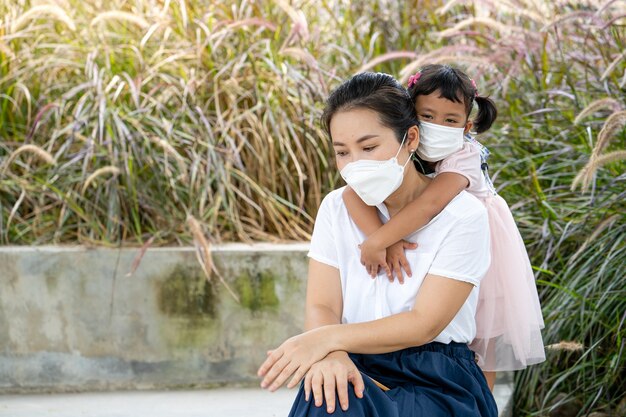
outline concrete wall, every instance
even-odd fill
[[[216,279],[206,282],[192,248],[157,248],[147,250],[135,274],[126,276],[139,249],[90,249],[82,247],[0,247],[0,392],[61,391],[169,387],[195,387],[226,383],[256,381],[255,373],[267,350],[302,329],[308,245],[252,245],[234,244],[216,247],[213,256],[217,268],[241,299],[240,306]]]

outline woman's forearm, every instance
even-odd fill
[[[367,354],[386,353],[414,346],[418,346],[431,342],[444,330],[457,314],[473,289],[473,284],[439,276],[427,274],[421,285],[416,298],[413,310],[400,313],[379,319],[361,323],[330,325],[315,330],[319,341],[324,344],[324,348],[329,351],[342,350],[353,353],[363,353]]]
[[[430,342],[440,333],[439,329],[428,325],[427,320],[420,320],[415,310],[397,314],[373,321],[350,324],[329,325],[319,330],[323,332],[320,339],[326,340],[329,345],[328,349],[332,351],[341,350],[353,353],[372,354],[391,352],[414,346],[419,346]]]

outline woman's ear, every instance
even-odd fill
[[[410,128],[409,129],[407,133],[407,146],[409,150],[415,151],[417,148],[419,144],[419,131],[418,127],[414,125]]]

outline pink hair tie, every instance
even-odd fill
[[[475,90],[475,97],[478,97],[479,94],[478,93],[476,82],[472,79],[470,79],[472,85]]]
[[[410,76],[408,80],[408,88],[410,88],[417,83],[421,76],[422,75],[421,72],[417,72],[416,74]]]

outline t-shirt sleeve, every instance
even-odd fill
[[[480,210],[472,210],[471,214],[466,214],[452,225],[437,252],[428,273],[467,282],[477,286],[489,268],[490,262],[490,236],[488,220],[486,211],[482,206]]]
[[[339,268],[337,249],[337,245],[335,237],[335,227],[333,227],[333,220],[336,216],[333,215],[333,200],[337,196],[328,194],[323,200],[319,208],[315,221],[308,257],[320,262],[334,267]]]
[[[446,172],[456,173],[466,177],[469,183],[467,188],[471,188],[480,184],[480,180],[482,175],[481,168],[481,164],[480,151],[469,143],[467,141],[460,150],[449,156],[437,164],[435,168],[436,175]]]

